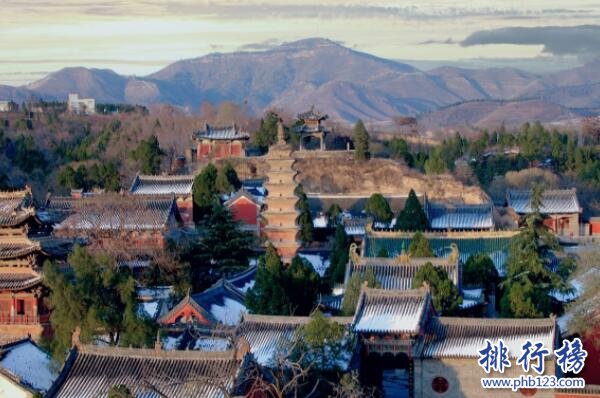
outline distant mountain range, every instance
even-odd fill
[[[0,85],[0,99],[11,98],[20,102],[33,95],[48,99],[66,99],[68,93],[73,92],[85,97],[93,97],[99,102],[120,102],[144,104],[168,103],[197,109],[200,103],[207,100],[215,104],[227,100],[243,104],[253,112],[260,113],[271,107],[285,109],[291,113],[303,111],[313,104],[334,119],[353,122],[360,118],[366,121],[385,123],[398,116],[418,116],[426,124],[445,126],[468,124],[480,126],[499,123],[516,124],[536,118],[544,122],[558,122],[600,112],[600,60],[578,67],[550,74],[538,75],[513,68],[465,69],[454,67],[440,67],[426,72],[404,63],[380,58],[350,49],[327,39],[316,38],[287,43],[265,51],[251,52],[218,53],[176,62],[150,75],[143,77],[122,76],[110,70],[73,67],[62,69],[26,86],[16,87]]]

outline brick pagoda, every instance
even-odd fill
[[[268,192],[266,200],[266,209],[263,213],[266,223],[264,230],[267,240],[273,244],[284,262],[289,262],[295,255],[300,247],[300,243],[297,237],[299,227],[296,221],[299,213],[295,206],[298,198],[295,194],[296,185],[294,178],[296,173],[292,167],[295,161],[292,155],[292,148],[285,143],[283,125],[279,121],[278,126],[278,139],[276,144],[270,147],[266,159],[269,166],[268,180],[265,186]]]

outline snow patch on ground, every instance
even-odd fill
[[[183,334],[181,334],[176,337],[172,336],[166,336],[162,338],[162,345],[164,350],[173,351],[171,350],[176,350],[178,349],[183,338]]]
[[[233,326],[238,324],[241,320],[242,315],[248,313],[247,308],[241,303],[235,300],[225,297],[224,300],[224,305],[220,306],[215,304],[211,305],[210,312],[217,320],[226,325]]]
[[[12,374],[17,376],[22,382],[36,390],[46,392],[51,386],[58,375],[57,371],[53,370],[50,356],[31,342],[27,341],[9,348],[7,352],[0,361],[0,367]]]
[[[156,319],[155,318],[159,310],[159,303],[156,301],[151,301],[149,302],[143,302],[139,303],[138,310],[138,315],[142,317],[147,317],[152,319]]]

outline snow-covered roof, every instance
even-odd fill
[[[192,195],[192,188],[194,177],[193,175],[175,175],[167,176],[145,175],[136,175],[129,192],[135,195],[188,195]]]
[[[431,311],[432,306],[428,288],[424,288],[404,291],[363,288],[360,295],[352,325],[354,332],[381,333],[393,333],[398,334],[403,333],[418,334]]]
[[[583,212],[578,200],[576,189],[563,189],[561,190],[549,190],[543,191],[541,205],[539,211],[543,214],[555,214],[578,213]],[[512,208],[517,214],[527,214],[532,212],[531,202],[532,194],[532,190],[509,190],[507,193],[507,200],[508,206]]]
[[[222,387],[234,396],[235,379],[239,376],[243,362],[233,350],[207,352],[199,350],[172,350],[123,348],[119,347],[103,347],[78,345],[71,352],[57,382],[49,395],[58,398],[91,398],[106,395],[110,388],[116,385],[126,385],[135,397],[155,396],[157,389],[163,396],[176,397],[205,398],[217,398],[224,397]]]
[[[485,347],[485,340],[488,339],[494,343],[501,337],[509,350],[509,357],[514,358],[520,354],[522,344],[527,340],[544,343],[545,348],[555,347],[555,339],[556,327],[555,320],[551,318],[541,319],[511,319],[435,317],[430,319],[426,327],[426,332],[424,336],[422,356],[426,358],[471,357],[479,357],[478,351]]]
[[[426,207],[430,226],[431,229],[439,229],[444,230],[448,229],[461,230],[473,230],[490,229],[494,227],[491,203],[472,205],[463,204],[459,205],[453,205],[428,202]]]
[[[347,263],[349,268],[346,273],[348,278],[355,273],[363,275],[369,267],[373,272],[382,289],[391,290],[408,290],[412,288],[412,282],[414,277],[418,270],[428,263],[441,267],[446,271],[455,285],[460,285],[459,276],[461,274],[460,267],[460,262],[450,262],[448,258],[430,257],[432,258],[419,258],[407,256],[407,262],[401,261],[397,258],[366,257],[362,259],[360,264]]]
[[[276,354],[289,348],[300,328],[310,322],[311,317],[283,316],[250,315],[246,314],[236,331],[238,337],[244,336],[250,346],[250,350],[259,364],[267,366],[272,363]],[[340,324],[345,325],[350,324],[351,318],[345,317],[332,317],[331,319]]]
[[[48,391],[57,377],[58,373],[53,365],[51,357],[28,338],[0,346],[0,369],[9,375],[15,377],[25,387],[44,393]]]

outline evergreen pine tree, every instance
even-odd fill
[[[195,177],[193,185],[194,217],[196,222],[200,221],[204,215],[208,214],[213,204],[218,201],[216,185],[216,181],[218,173],[217,169],[211,162]]]
[[[146,140],[142,140],[134,150],[130,154],[131,158],[138,162],[142,173],[147,174],[158,174],[162,160],[165,154],[163,150],[160,147],[157,137],[153,135]]]
[[[342,302],[341,312],[343,316],[352,316],[356,309],[362,286],[365,282],[368,288],[376,288],[380,287],[380,283],[376,280],[373,269],[368,266],[363,275],[357,272],[354,272],[347,283]]]
[[[243,270],[246,266],[252,253],[253,236],[248,232],[241,230],[238,222],[234,220],[231,212],[220,203],[215,203],[209,213],[202,221],[199,226],[200,241],[193,249],[191,265],[193,291],[199,291],[211,285],[220,278]]]
[[[308,202],[308,198],[304,192],[302,185],[298,185],[295,191],[296,196],[299,198],[296,204],[296,208],[300,211],[297,221],[300,227],[300,238],[304,245],[310,244],[313,240],[313,224],[312,217],[309,206]]]
[[[299,256],[295,256],[285,271],[285,279],[286,291],[289,303],[290,311],[290,315],[302,316],[306,316],[310,314],[314,308],[319,290],[320,286],[320,280],[319,276],[308,261]]]
[[[346,266],[349,260],[349,239],[343,226],[338,224],[335,231],[334,238],[332,246],[330,266],[326,271],[325,276],[328,281],[330,286],[332,287],[337,283],[343,282]]]
[[[500,302],[501,315],[505,317],[526,318],[546,317],[553,313],[559,313],[562,309],[562,304],[553,298],[551,292],[566,292],[570,290],[567,279],[574,269],[575,265],[571,258],[562,259],[554,271],[550,265],[551,250],[561,250],[556,237],[543,225],[541,215],[536,211],[527,217],[521,232],[512,239],[506,266],[507,271],[505,280],[502,284],[504,293]]]
[[[96,336],[103,335],[107,336],[110,345],[142,346],[151,344],[154,337],[154,323],[148,319],[142,319],[137,316],[137,305],[134,279],[126,270],[116,267],[114,260],[106,255],[93,256],[84,248],[76,245],[68,259],[73,271],[72,275],[62,273],[56,264],[47,261],[44,267],[44,283],[51,291],[47,301],[52,312],[51,322],[54,333],[51,345],[53,356],[58,359],[63,359],[71,346],[71,337],[76,327],[80,327],[82,342],[91,342]]]
[[[353,128],[352,133],[352,139],[354,144],[355,152],[355,158],[362,161],[370,158],[370,148],[369,150],[370,142],[369,134],[361,119],[358,121]]]
[[[418,269],[413,279],[413,288],[418,288],[422,286],[425,281],[430,285],[432,300],[436,311],[444,315],[452,315],[458,310],[462,300],[457,288],[450,279],[447,273],[442,267],[434,266],[429,262]]]
[[[373,193],[369,198],[365,206],[365,211],[375,219],[375,221],[389,223],[393,217],[393,213],[386,199],[379,193]]]
[[[285,273],[284,266],[274,246],[269,243],[265,255],[260,258],[258,267],[255,284],[247,293],[246,298],[246,305],[250,312],[254,314],[277,315],[289,315],[289,305],[285,289]]]
[[[215,181],[215,188],[218,193],[225,194],[229,194],[235,191],[241,187],[241,183],[234,168],[230,163],[226,163],[218,172]]]
[[[408,251],[413,257],[435,257],[435,255],[429,244],[429,242],[423,233],[419,231],[413,235],[410,243]]]
[[[404,231],[425,231],[428,227],[428,220],[423,208],[416,195],[415,191],[411,189],[403,210],[398,214],[395,226],[395,228]]]

